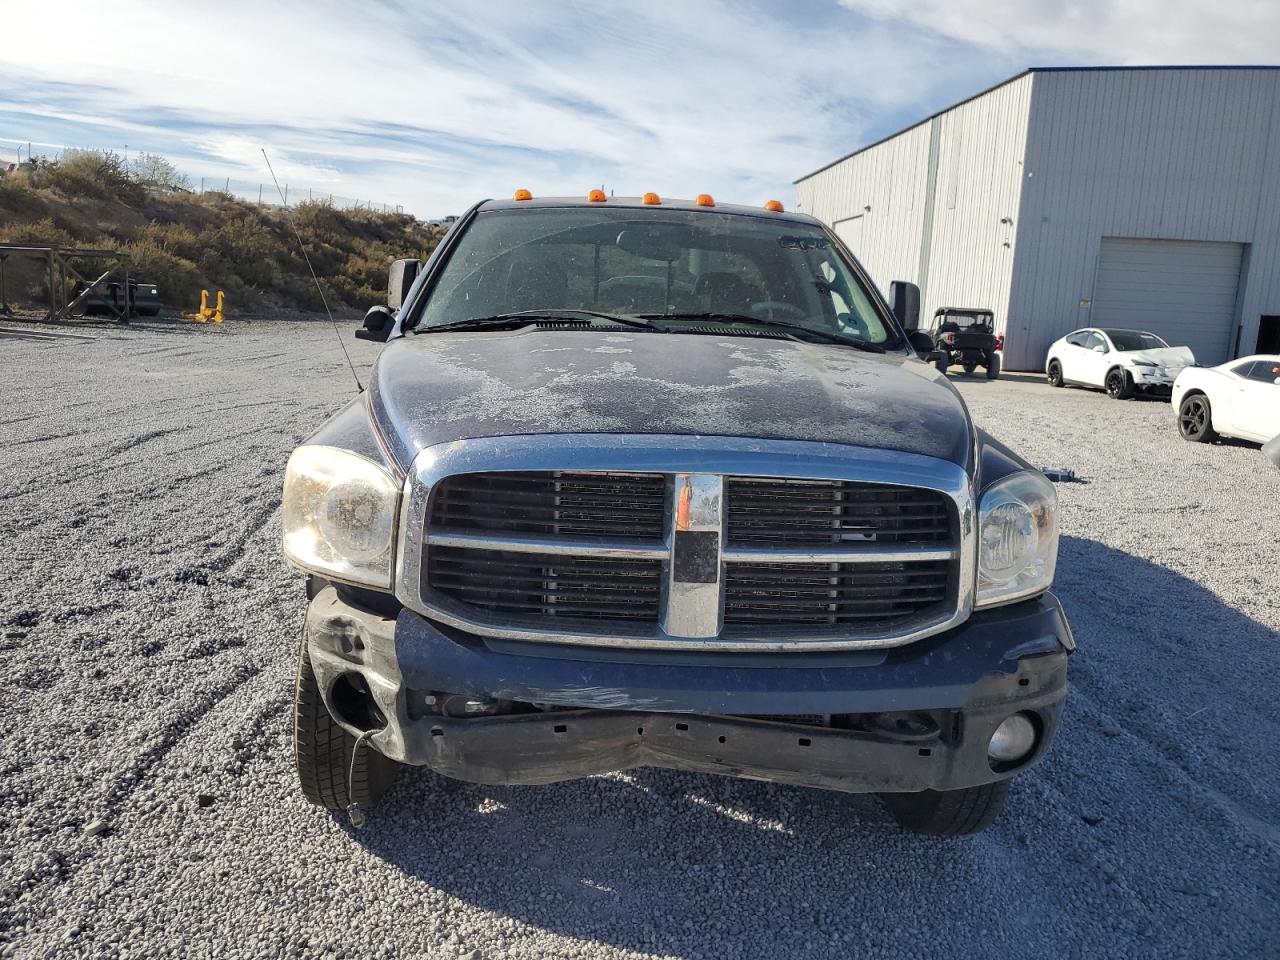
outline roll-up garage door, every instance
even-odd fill
[[[1223,242],[1179,241],[1107,237],[1102,239],[1090,322],[1096,326],[1140,329],[1153,331],[1172,345],[1188,345],[1202,365],[1218,364],[1229,358],[1235,329],[1235,311],[1243,245]]]

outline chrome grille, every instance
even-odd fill
[[[945,543],[951,539],[950,514],[946,496],[933,490],[884,484],[823,480],[737,478],[726,479],[726,538],[728,546],[817,545],[864,541],[916,544]]]
[[[725,573],[724,621],[725,635],[753,635],[793,627],[847,626],[858,632],[868,625],[893,628],[947,602],[952,567],[948,561],[931,561],[843,564],[781,564],[742,563],[729,565]]]
[[[397,593],[410,608],[438,621],[481,636],[571,644],[741,650],[830,649],[895,646],[954,626],[971,612],[976,543],[970,481],[962,467],[935,458],[797,441],[749,441],[717,437],[576,435],[483,438],[439,445],[421,453],[408,486],[398,559]],[[494,470],[511,463],[520,471]]]

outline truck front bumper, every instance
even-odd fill
[[[1067,690],[1066,659],[1074,644],[1059,602],[1051,595],[978,614],[954,630],[899,648],[842,653],[752,654],[606,650],[489,640],[445,632],[410,610],[389,618],[346,602],[328,586],[312,599],[307,616],[308,653],[330,714],[353,734],[376,728],[368,742],[395,761],[425,766],[456,779],[493,784],[548,783],[641,766],[668,767],[855,792],[904,792],[974,786],[1013,776],[1041,760],[1053,738]],[[1014,713],[1026,713],[1038,733],[1033,751],[1015,764],[991,764],[987,749],[996,728]],[[435,706],[444,696],[517,705],[516,712],[490,716],[445,716]],[[351,710],[353,691],[372,702],[373,709]]]

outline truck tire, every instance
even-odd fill
[[[1128,372],[1118,366],[1107,373],[1104,384],[1107,395],[1112,399],[1125,400],[1132,398],[1134,391],[1133,381]]]
[[[966,375],[972,375],[977,366],[977,364],[973,362],[964,362],[962,367]]]
[[[334,810],[346,810],[353,801],[365,810],[374,806],[396,779],[400,766],[365,743],[356,760],[350,786],[347,778],[352,772],[352,753],[356,739],[332,719],[322,699],[308,653],[305,629],[300,648],[295,696],[294,727],[294,749],[297,772],[302,793],[311,803]]]
[[[948,368],[951,364],[951,357],[949,352],[945,351],[940,351],[940,355],[935,362],[936,369],[945,376]]]
[[[989,357],[986,366],[986,376],[988,380],[997,380],[1001,371],[1001,355],[998,353],[992,353]]]
[[[881,798],[895,819],[905,828],[913,832],[932,835],[955,836],[976,833],[990,826],[1003,810],[1011,781],[1003,780],[976,787],[945,791],[928,790],[917,793],[896,793],[882,794]]]

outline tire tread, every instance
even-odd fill
[[[300,646],[295,695],[294,726],[294,753],[301,791],[311,803],[334,810],[347,809],[353,800],[365,809],[375,804],[395,776],[395,764],[366,744],[362,749],[352,771],[351,759],[356,739],[334,721],[322,700],[308,653],[305,633]],[[349,786],[347,781],[350,772],[353,777]]]

